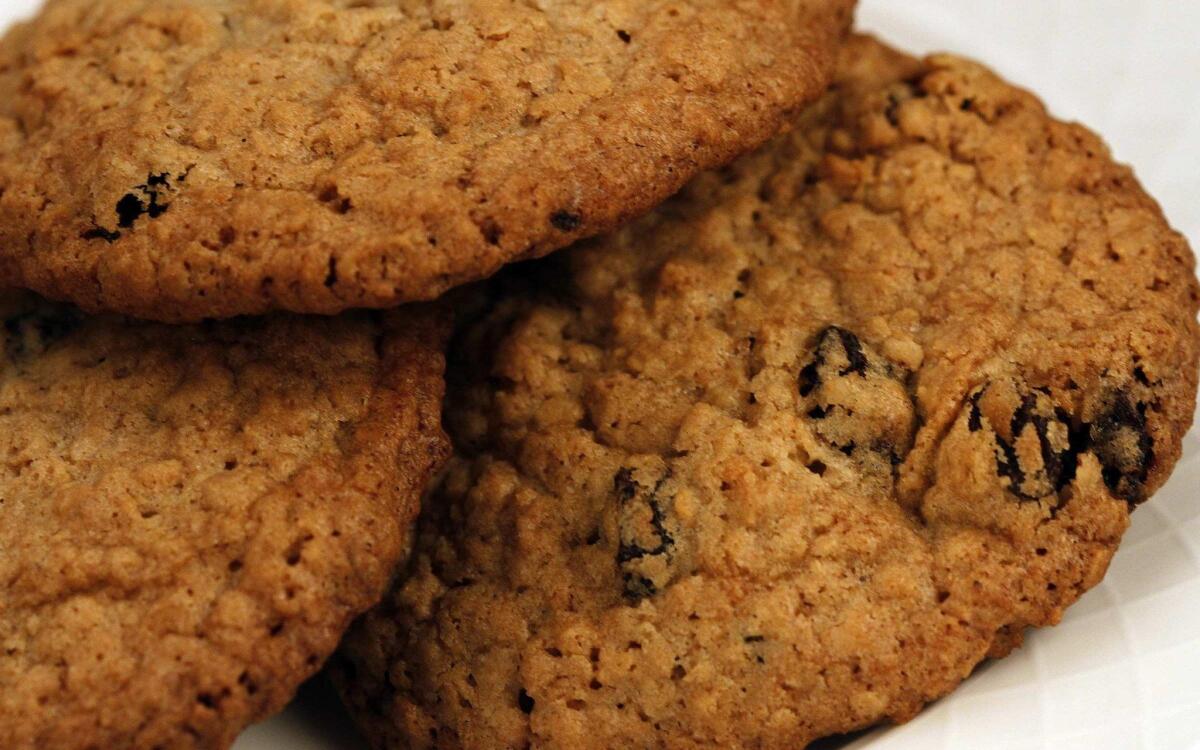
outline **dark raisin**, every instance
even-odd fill
[[[798,380],[802,411],[813,424],[813,429],[831,448],[853,460],[863,472],[887,484],[894,475],[894,467],[902,463],[911,446],[916,424],[915,410],[904,372],[890,363],[851,331],[833,325],[819,333],[810,360],[800,371]]]
[[[1146,404],[1135,400],[1128,390],[1118,389],[1110,395],[1103,409],[1090,425],[1088,434],[1091,449],[1102,465],[1104,481],[1115,496],[1135,505],[1146,499],[1146,482],[1155,459],[1154,440],[1147,429]]]
[[[553,226],[560,231],[565,232],[572,232],[576,230],[581,226],[583,221],[582,216],[565,210],[561,210],[551,214],[550,221]]]
[[[632,469],[624,468],[618,471],[614,479],[614,490],[618,503],[620,540],[617,552],[617,562],[621,572],[626,598],[633,602],[653,596],[669,584],[675,573],[676,534],[668,518],[673,497],[666,489],[671,477],[669,471],[651,487],[639,483]]]
[[[818,361],[816,359],[801,369],[799,377],[799,392],[802,397],[807,397],[819,386]]]
[[[166,213],[170,205],[165,199],[166,195],[173,190],[171,173],[164,172],[156,174],[152,173],[148,175],[145,183],[138,185],[119,199],[115,206],[117,225],[120,229],[133,229],[138,219],[145,215],[154,220]],[[121,231],[110,230],[97,224],[80,235],[87,240],[99,239],[110,243],[114,242],[121,237]],[[181,182],[186,173],[179,177]]]
[[[1015,381],[1002,381],[988,384],[970,396],[967,423],[968,429],[975,434],[988,426],[994,435],[997,476],[1007,479],[1007,489],[1020,500],[1033,501],[1057,494],[1075,480],[1080,445],[1069,414],[1055,404],[1048,389],[1030,388]]]
[[[147,198],[145,213],[150,219],[156,219],[167,212],[170,204],[162,202],[165,193],[172,190],[169,173],[164,173],[157,175],[149,175],[146,185],[141,185],[137,187]]]
[[[971,406],[969,411],[968,422],[968,428],[970,432],[975,433],[980,431],[983,425],[981,412],[979,408],[979,399],[983,392],[981,391],[970,398]]]
[[[616,32],[618,37],[623,43],[629,44],[633,38],[630,33],[624,30],[619,30]]]
[[[807,396],[823,384],[822,378],[828,374],[824,372],[828,359],[841,355],[837,367],[837,375],[843,377],[854,373],[866,378],[868,364],[861,341],[854,333],[836,326],[830,326],[822,331],[818,336],[814,354],[811,362],[802,369],[800,375],[800,395]]]
[[[137,196],[132,193],[129,193],[122,197],[116,205],[116,211],[118,218],[118,226],[122,228],[128,229],[133,227],[137,219],[147,212],[147,205]]]
[[[527,715],[532,713],[535,707],[536,703],[535,699],[528,694],[523,687],[519,691],[517,700],[519,709]]]
[[[865,378],[867,374],[868,361],[864,353],[861,341],[854,333],[838,327],[829,327],[822,335],[824,339],[832,335],[836,336],[840,341],[847,362],[846,366],[838,371],[839,376],[845,377],[853,373]]]
[[[108,230],[101,227],[94,227],[81,233],[81,238],[85,240],[91,240],[100,239],[111,244],[117,241],[121,236],[121,232]]]

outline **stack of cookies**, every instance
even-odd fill
[[[1026,628],[1049,625],[1103,576],[1134,510],[1169,478],[1196,403],[1200,294],[1192,253],[1132,175],[1088,129],[1052,119],[1035,97],[961,57],[914,58],[851,32],[853,0],[54,0],[0,41],[0,378],[0,747],[10,749],[227,748],[244,727],[278,711],[324,665],[370,744],[386,749],[801,748],[820,737],[907,718],[963,681],[979,663],[1018,648]]]

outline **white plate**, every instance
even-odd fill
[[[1025,750],[1200,750],[1200,425],[1186,439],[1184,456],[1168,486],[1139,511],[1105,581],[1074,607],[1059,627],[1030,634],[1025,647],[1004,661],[986,665],[960,689],[903,727],[882,729],[853,740],[822,743],[847,750]],[[911,51],[952,50],[986,61],[1012,80],[1036,91],[1060,117],[1080,120],[1104,134],[1120,159],[1136,164],[1140,178],[1164,206],[1172,223],[1196,243],[1200,236],[1200,1],[1178,0],[861,0],[860,25]],[[326,687],[309,685],[284,715],[247,731],[235,750],[357,750],[362,747]],[[0,0],[0,26],[33,11],[39,0]]]

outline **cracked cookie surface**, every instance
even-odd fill
[[[646,212],[701,170],[722,164],[774,136],[787,114],[824,92],[854,0],[469,0],[465,2],[400,0],[51,0],[36,20],[13,30],[0,44],[0,281],[99,310],[173,322],[281,310],[326,313],[435,297],[454,285],[488,276],[509,261],[541,255]]]
[[[302,681],[321,667],[351,619],[378,600],[408,543],[407,523],[416,515],[422,487],[449,450],[440,426],[444,327],[433,313],[421,310],[314,320],[288,316],[179,327],[84,316],[72,308],[43,301],[29,294],[0,291],[0,746],[14,750],[41,748],[223,748],[248,724],[282,708]]]
[[[800,748],[818,737],[909,717],[963,680],[980,661],[1018,646],[1025,627],[1056,624],[1066,607],[1101,579],[1136,506],[1170,474],[1196,403],[1198,291],[1191,252],[1154,203],[1089,130],[1051,119],[1037,100],[970,61],[943,55],[918,62],[862,37],[848,44],[834,90],[763,151],[698,179],[655,213],[614,235],[520,269],[482,290],[451,348],[447,425],[458,456],[423,511],[408,577],[353,629],[330,668],[359,723],[379,748]]]

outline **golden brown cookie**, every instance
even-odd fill
[[[849,45],[835,90],[764,151],[702,178],[657,212],[615,235],[514,273],[452,345],[447,423],[458,456],[423,511],[408,578],[352,630],[332,669],[349,705],[377,748],[750,748],[797,750],[818,737],[913,716],[923,704],[952,690],[980,661],[1018,646],[1025,627],[1049,625],[1103,575],[1134,509],[1168,478],[1193,413],[1197,380],[1197,290],[1192,253],[1135,180],[1088,130],[1052,120],[1036,99],[971,62],[943,55],[918,62],[862,38]]]
[[[20,293],[0,293],[0,747],[8,749],[226,748],[244,726],[282,708],[302,681],[321,667],[351,619],[378,600],[408,543],[408,524],[418,511],[419,493],[448,450],[440,427],[443,328],[433,313],[422,311],[314,319],[283,316],[180,328],[94,317]]]
[[[0,280],[95,309],[172,322],[277,310],[326,313],[432,298],[454,285],[488,276],[508,261],[544,254],[649,210],[699,171],[725,162],[773,137],[786,114],[824,92],[854,0],[482,0],[421,2],[369,0],[51,0],[36,20],[13,31],[0,45]]]

